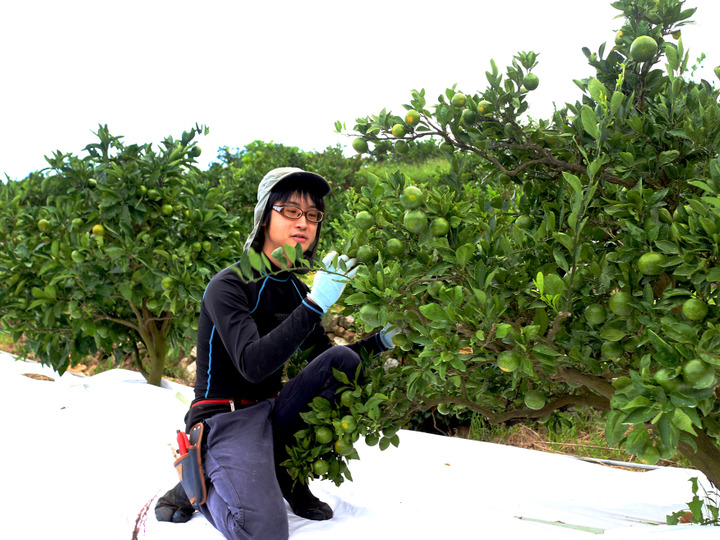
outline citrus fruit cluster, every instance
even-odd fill
[[[311,411],[301,414],[308,427],[296,433],[296,445],[290,448],[290,459],[286,463],[293,477],[305,483],[311,478],[322,478],[330,480],[339,485],[349,476],[348,461],[359,457],[355,445],[361,438],[370,446],[380,444],[381,449],[385,449],[391,444],[395,445],[399,444],[397,429],[381,425],[379,421],[370,417],[369,412],[374,409],[373,418],[378,417],[378,404],[383,400],[376,397],[371,398],[367,389],[360,384],[351,383],[343,374],[335,374],[343,384],[338,391],[336,401],[332,404],[323,398],[315,398],[311,404]]]

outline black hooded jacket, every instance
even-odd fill
[[[333,346],[321,325],[322,313],[305,299],[309,289],[296,275],[287,271],[272,275],[257,274],[257,281],[246,282],[234,267],[229,267],[215,275],[205,291],[201,305],[198,329],[195,394],[193,404],[207,399],[233,399],[239,404],[241,400],[258,401],[272,397],[281,389],[284,363],[297,351],[309,351],[308,361]],[[218,412],[228,412],[228,406],[199,405],[191,408],[185,419],[188,427]],[[388,349],[383,346],[378,333],[348,346],[357,352],[365,350],[372,356]]]

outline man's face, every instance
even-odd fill
[[[269,216],[269,222],[266,227],[263,251],[268,257],[277,247],[282,247],[286,244],[293,246],[300,244],[305,252],[315,241],[319,224],[307,220],[305,213],[299,219],[291,219],[272,209]],[[296,207],[305,212],[317,208],[307,196],[303,197],[294,192],[285,202],[279,203],[274,206]]]

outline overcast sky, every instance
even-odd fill
[[[47,165],[43,157],[57,150],[80,154],[83,147],[94,140],[98,124],[108,124],[111,134],[124,135],[127,143],[159,142],[167,135],[178,137],[196,123],[208,125],[211,133],[199,141],[203,151],[199,164],[203,168],[216,159],[218,147],[241,148],[253,140],[272,141],[313,151],[338,144],[349,146],[349,138],[334,133],[334,121],[341,120],[351,129],[357,117],[379,112],[384,107],[400,114],[413,89],[425,88],[430,104],[444,89],[457,83],[458,89],[470,93],[482,90],[487,84],[485,73],[493,57],[502,71],[518,50],[539,52],[539,88],[530,95],[532,117],[548,117],[555,103],[576,100],[579,92],[571,80],[592,74],[580,49],[585,45],[595,52],[602,42],[608,42],[608,51],[622,22],[608,0],[456,0],[449,2],[418,0],[261,0],[123,0],[24,0],[1,3],[0,21],[0,178],[20,178]],[[711,69],[720,63],[717,28],[720,17],[719,0],[687,0],[685,7],[698,7],[694,25],[686,27],[682,37],[693,59],[705,52],[703,77],[718,84]]]

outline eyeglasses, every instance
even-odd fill
[[[285,217],[291,219],[296,220],[300,218],[305,214],[307,221],[314,223],[318,223],[322,221],[324,216],[324,213],[318,210],[312,209],[306,211],[294,206],[273,206],[272,209],[278,212]]]

